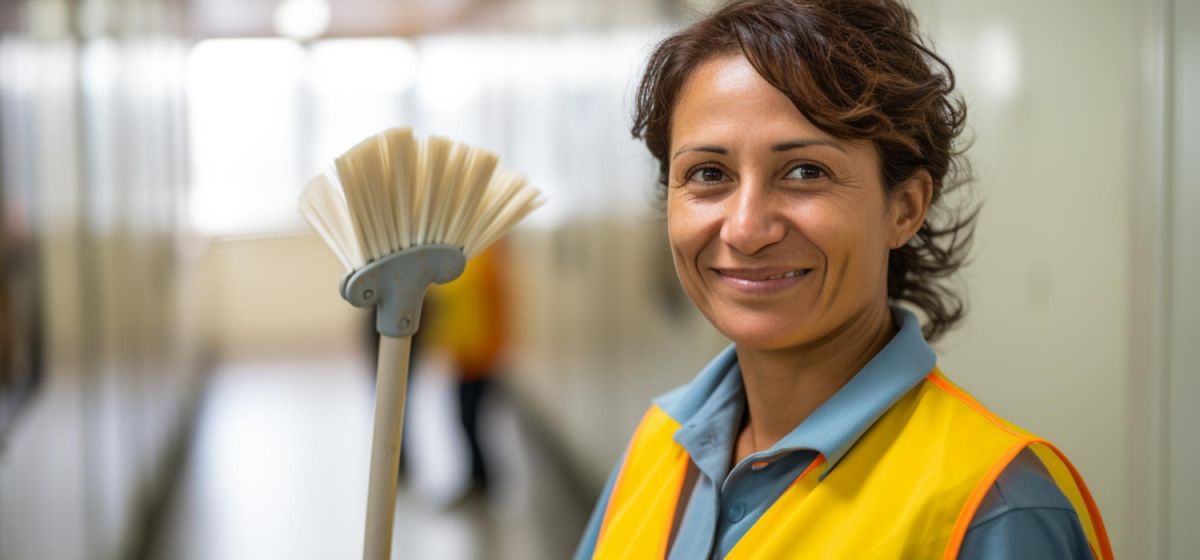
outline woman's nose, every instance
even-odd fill
[[[751,255],[782,240],[786,233],[786,226],[779,213],[778,207],[773,207],[771,199],[769,186],[759,180],[748,180],[739,185],[736,194],[727,200],[726,214],[721,231],[721,240],[742,254]]]

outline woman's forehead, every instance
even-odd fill
[[[766,125],[782,120],[791,125],[812,127],[786,96],[763,79],[742,55],[713,58],[699,65],[683,84],[672,117],[672,128],[674,133],[686,133],[700,130],[743,127],[751,124]]]
[[[810,122],[785,94],[766,81],[742,54],[714,57],[698,65],[683,85],[671,119],[671,155],[691,145],[724,146],[728,149],[735,145],[776,146],[789,143],[817,143],[848,147],[857,143],[836,138]]]

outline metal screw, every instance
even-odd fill
[[[374,295],[374,294],[373,290],[369,289],[368,289],[363,292],[363,295],[364,299],[371,299]]]

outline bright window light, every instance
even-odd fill
[[[417,53],[411,42],[401,39],[349,39],[323,41],[314,45],[312,51],[310,78],[312,88],[316,93],[329,95],[394,94],[402,93],[412,85],[417,65]]]
[[[189,56],[189,117],[192,181],[190,216],[196,230],[206,234],[231,234],[267,231],[280,228],[294,221],[297,184],[303,180],[298,171],[298,147],[303,141],[299,120],[300,110],[297,90],[304,75],[304,50],[293,41],[280,39],[225,39],[199,42]]]
[[[413,125],[419,135],[440,134],[499,152],[504,166],[520,171],[547,195],[548,203],[523,224],[530,227],[552,227],[574,218],[648,209],[647,198],[654,181],[653,167],[643,148],[628,137],[627,123],[632,83],[654,33],[629,31],[538,36],[502,34],[448,35],[422,38],[414,42],[398,39],[323,40],[305,46],[288,39],[224,39],[203,41],[194,47],[188,59],[189,124],[192,179],[189,214],[194,229],[205,235],[271,234],[306,230],[296,206],[302,186],[336,156],[370,134],[391,126]]]
[[[310,137],[313,143],[312,160],[304,163],[303,172],[308,175],[315,174],[329,161],[362,139],[386,127],[407,124],[411,120],[405,110],[405,96],[413,84],[418,62],[417,49],[406,39],[373,39],[327,40],[312,45],[307,87],[312,93],[312,116]]]

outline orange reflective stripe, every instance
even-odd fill
[[[802,482],[807,480],[807,475],[817,468],[825,464],[826,461],[824,455],[819,454],[813,460],[790,485],[796,487],[800,486]],[[816,484],[812,484],[808,486],[813,486]]]
[[[968,498],[953,527],[948,546],[943,556],[944,560],[952,560],[956,559],[963,540],[968,529],[981,503],[990,488],[1003,471],[1029,442],[1019,441],[1004,452],[1000,460],[991,466],[982,479],[974,488]]]
[[[629,476],[629,469],[627,468],[631,459],[631,449],[626,451],[626,454],[616,480],[608,498],[602,523],[598,533],[597,544],[605,541],[606,533],[612,525],[612,520],[615,511],[618,507],[614,498],[622,494],[619,490],[623,488],[626,483]],[[651,411],[647,411],[639,422],[639,424],[635,431],[635,441],[630,444],[630,448],[636,443],[637,435],[643,433],[643,429],[649,420],[651,415]]]
[[[774,547],[780,546],[776,539],[787,538],[786,532],[772,532],[768,534],[761,531],[761,527],[785,527],[797,521],[791,518],[803,510],[802,505],[806,499],[821,482],[819,476],[808,476],[826,463],[824,455],[817,455],[810,463],[790,484],[776,501],[762,514],[758,520],[725,557],[725,560],[750,560],[760,558],[773,558]]]
[[[973,491],[955,526],[950,548],[946,550],[945,559],[950,560],[957,557],[958,550],[972,519],[988,489],[1022,449],[1029,447],[1035,452],[1057,485],[1072,504],[1079,518],[1096,560],[1110,560],[1114,557],[1108,535],[1098,508],[1081,475],[1061,450],[1042,438],[1029,434],[1001,419],[944,377],[937,368],[926,377],[938,387],[965,403],[1005,431],[1019,438],[1019,442],[1007,451]]]
[[[677,482],[667,485],[675,488],[674,497],[666,511],[670,514],[666,526],[665,537],[660,540],[659,552],[655,558],[666,558],[667,556],[669,543],[678,503],[683,491],[682,485],[686,478],[686,474],[688,467],[688,462],[684,461],[678,469]]]
[[[679,425],[658,407],[652,407],[644,417],[627,451],[622,467],[609,498],[593,557],[598,559],[661,558],[665,556],[676,509],[689,462],[685,450],[670,438]]]
[[[1009,434],[1022,438],[1037,439],[1030,434],[997,416],[962,389],[944,377],[940,369],[936,368],[926,377],[933,384],[950,394],[980,414],[985,418]]]
[[[1052,475],[1074,506],[1079,515],[1094,551],[1098,548],[1100,554],[1092,554],[1099,560],[1111,560],[1114,555],[1108,535],[1097,505],[1086,484],[1076,468],[1069,460],[1064,453],[1051,443],[1039,438],[1035,443],[1033,449],[1047,466]],[[1066,473],[1060,473],[1063,468]]]

